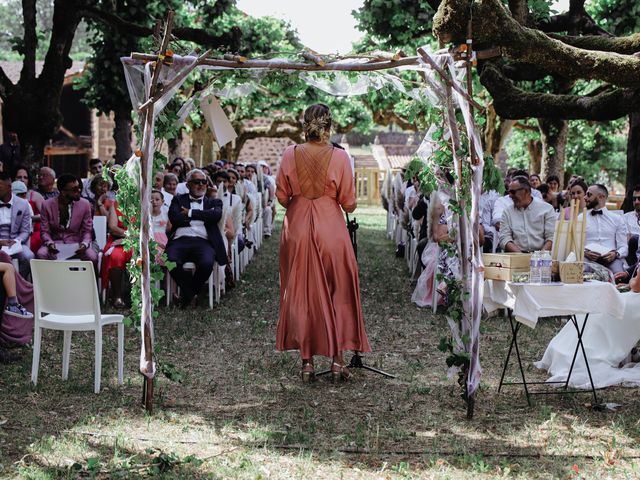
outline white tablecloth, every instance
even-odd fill
[[[618,319],[622,318],[624,310],[624,303],[621,296],[613,284],[595,281],[578,284],[548,285],[542,284],[523,284],[494,280],[485,280],[483,304],[486,311],[491,312],[500,308],[511,308],[516,320],[531,328],[535,328],[539,317],[595,313],[606,313],[612,317]]]

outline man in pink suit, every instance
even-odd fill
[[[36,254],[37,258],[42,259],[57,260],[59,251],[55,244],[78,244],[78,248],[72,258],[92,261],[97,269],[98,254],[92,247],[92,236],[93,220],[90,203],[81,197],[82,186],[77,177],[69,174],[62,174],[57,181],[57,188],[60,193],[58,197],[48,199],[43,204],[41,211],[41,236],[43,244]]]

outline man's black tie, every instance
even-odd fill
[[[592,210],[591,213],[591,215],[595,216],[596,215],[603,215],[603,210]]]
[[[0,203],[0,208],[11,208],[11,204],[9,203]]]
[[[193,203],[201,204],[202,203],[202,199],[197,199],[190,197],[190,202]]]

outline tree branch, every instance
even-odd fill
[[[51,36],[42,71],[38,78],[38,81],[43,89],[52,89],[51,95],[59,95],[66,70],[71,67],[72,63],[69,53],[80,17],[77,13],[77,5],[71,0],[56,0],[53,15],[53,25]]]
[[[542,69],[562,77],[571,78],[596,79],[625,88],[636,88],[640,77],[640,59],[629,56],[575,48],[552,38],[539,31],[521,26],[510,14],[499,0],[478,0],[474,2],[473,19],[473,28],[476,44],[490,44],[500,46],[504,56],[516,61],[538,65]],[[467,2],[462,0],[444,0],[434,18],[433,32],[442,42],[457,41],[464,42],[466,35]]]
[[[24,25],[23,50],[24,57],[23,61],[23,65],[20,76],[20,81],[26,81],[35,79],[36,70],[35,67],[37,44],[38,42],[36,32],[36,0],[22,0],[23,20]]]
[[[632,89],[617,89],[590,96],[566,95],[527,92],[516,87],[495,65],[488,64],[483,67],[480,77],[480,81],[493,97],[495,110],[503,118],[515,119],[532,118],[582,119],[597,121],[605,121],[617,119],[640,109],[640,88]]]
[[[176,27],[172,29],[172,36],[182,40],[191,41],[210,48],[219,48],[223,47],[235,51],[239,49],[242,36],[242,32],[239,28],[234,26],[222,35],[214,35],[209,33],[203,29],[187,27]],[[83,17],[95,20],[111,26],[126,34],[143,37],[151,36],[155,33],[153,28],[148,27],[127,21],[112,13],[95,7],[89,7],[79,12]]]
[[[2,68],[0,68],[0,99],[6,102],[6,99],[11,93],[15,87],[15,86],[11,81]]]
[[[640,33],[638,33],[623,37],[612,37],[588,35],[584,36],[573,36],[554,34],[552,33],[548,35],[551,38],[562,42],[573,47],[585,50],[592,50],[606,52],[616,53],[624,55],[631,55],[640,51]]]
[[[611,34],[597,25],[593,18],[588,14],[584,8],[585,0],[570,0],[570,7],[568,12],[551,17],[548,21],[539,23],[536,27],[545,32],[567,32],[606,36],[611,36]]]

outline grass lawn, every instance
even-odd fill
[[[618,411],[594,412],[587,407],[589,395],[536,397],[534,406],[529,408],[519,387],[508,387],[498,395],[497,385],[509,339],[507,322],[502,317],[483,320],[481,345],[483,373],[474,420],[468,421],[455,379],[448,380],[444,356],[436,347],[448,330],[445,318],[417,308],[409,302],[412,289],[404,261],[393,257],[394,245],[384,237],[385,211],[371,207],[358,209],[359,264],[365,321],[374,352],[365,361],[398,375],[392,380],[360,370],[350,383],[334,385],[326,377],[307,387],[299,381],[300,362],[296,355],[276,352],[274,346],[278,306],[278,233],[266,241],[236,288],[212,311],[204,307],[193,310],[161,309],[156,325],[158,358],[180,383],[159,375],[156,387],[156,410],[148,416],[140,406],[142,377],[137,373],[140,334],[131,328],[126,332],[125,386],[117,387],[115,329],[107,329],[103,357],[103,392],[93,395],[93,335],[74,333],[69,382],[61,381],[62,336],[48,331],[44,337],[38,388],[30,388],[31,349],[25,351],[21,362],[0,366],[0,476],[26,478],[135,478],[155,475],[161,478],[349,478],[640,478],[639,403],[636,389],[613,388],[598,392],[604,401],[622,404]],[[544,319],[535,330],[521,329],[521,347],[531,379],[545,379],[531,365],[561,326],[560,320]],[[317,365],[330,365],[326,358]]]

